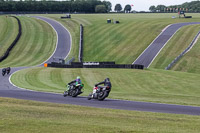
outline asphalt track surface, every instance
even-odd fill
[[[63,97],[62,94],[49,93],[43,92],[38,92],[24,89],[13,86],[9,81],[11,75],[7,75],[5,76],[0,76],[0,97],[6,97],[20,99],[38,101],[43,102],[47,102],[65,104],[69,104],[85,106],[91,107],[102,108],[107,108],[125,110],[145,111],[148,112],[170,113],[177,114],[198,115],[200,115],[200,107],[187,106],[177,105],[164,104],[154,103],[141,102],[129,101],[120,100],[106,99],[103,101],[91,100],[87,100],[86,96],[85,98],[80,96],[76,98],[68,97]],[[58,33],[58,38],[57,48],[52,56],[46,62],[52,60],[54,56],[59,56],[57,57],[63,56],[63,57],[68,55],[70,51],[71,45],[71,40],[67,40],[71,38],[70,35],[66,29],[59,23],[53,20],[41,17],[37,17],[43,21],[47,21]],[[12,73],[13,73],[19,70],[27,68],[28,67],[21,67],[19,68],[12,68]],[[63,47],[67,48],[67,50],[62,51],[65,53],[61,53],[60,48],[63,49]],[[63,32],[60,37],[59,30],[63,31]],[[66,39],[66,40],[61,41],[58,39]],[[68,46],[62,46],[64,45],[62,44],[66,45]]]
[[[200,24],[200,22],[190,22],[188,23],[180,23],[169,25],[166,29],[161,32],[161,33],[143,52],[133,63],[133,64],[137,64],[144,65],[144,67],[148,68],[156,57],[160,52],[162,49],[173,36],[181,27],[188,25]]]

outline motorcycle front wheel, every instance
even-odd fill
[[[68,91],[65,91],[63,94],[64,97],[68,96]]]

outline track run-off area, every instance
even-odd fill
[[[60,94],[51,93],[45,92],[40,92],[28,90],[14,86],[10,81],[10,77],[13,75],[8,75],[4,77],[0,76],[0,97],[5,97],[21,99],[55,103],[68,104],[78,105],[85,106],[101,108],[106,108],[126,110],[146,111],[150,112],[171,113],[177,114],[200,115],[200,107],[188,106],[179,105],[165,104],[142,102],[129,101],[121,100],[107,99],[104,101],[98,101],[94,100],[88,101],[86,97],[81,97],[73,98],[69,97],[65,98]],[[160,51],[164,46],[176,32],[180,28],[185,25],[196,24],[200,24],[200,23],[182,23],[176,24],[171,25],[164,30],[142,54],[134,63],[137,64],[142,64],[148,67],[153,60]],[[52,62],[53,57],[60,57],[65,58],[69,55],[71,47],[71,36],[67,29],[58,22],[54,20],[48,18],[35,16],[35,17],[44,21],[51,25],[54,30],[56,31],[57,35],[57,46],[52,56],[48,60],[44,62]],[[20,67],[18,68],[12,68],[12,73],[23,69],[29,67]],[[40,66],[44,63],[41,64]]]

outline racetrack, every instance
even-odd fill
[[[163,104],[151,103],[141,102],[127,101],[119,100],[107,99],[104,101],[91,100],[89,101],[84,97],[80,97],[74,98],[68,97],[64,98],[61,94],[48,93],[42,92],[37,92],[18,88],[12,85],[9,81],[10,76],[8,75],[4,77],[0,76],[0,96],[3,97],[7,97],[20,99],[47,102],[59,103],[64,104],[71,104],[85,106],[101,108],[110,108],[114,109],[131,110],[144,111],[157,112],[168,113],[183,114],[196,115],[200,115],[200,107],[185,106],[177,105]],[[61,57],[65,58],[69,53],[71,48],[71,40],[70,33],[59,23],[54,20],[46,18],[40,17],[36,17],[38,18],[49,23],[52,27],[56,30],[58,37],[57,47],[53,55],[45,62],[51,62],[53,59],[53,57]],[[20,68],[12,68],[12,73],[25,68],[27,67],[22,67]]]
[[[133,63],[133,64],[137,64],[144,65],[144,67],[148,68],[156,57],[160,52],[162,49],[173,36],[181,27],[188,25],[200,24],[200,22],[190,22],[188,23],[179,23],[170,25],[164,29],[156,39],[146,48],[143,52]]]

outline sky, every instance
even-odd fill
[[[112,4],[112,8],[113,10],[116,4],[121,4],[123,9],[127,4],[134,5],[132,8],[132,10],[141,11],[149,11],[149,7],[153,5],[157,6],[158,5],[166,5],[164,6],[177,5],[182,4],[186,2],[196,1],[198,0],[107,0],[105,1],[110,1]]]

